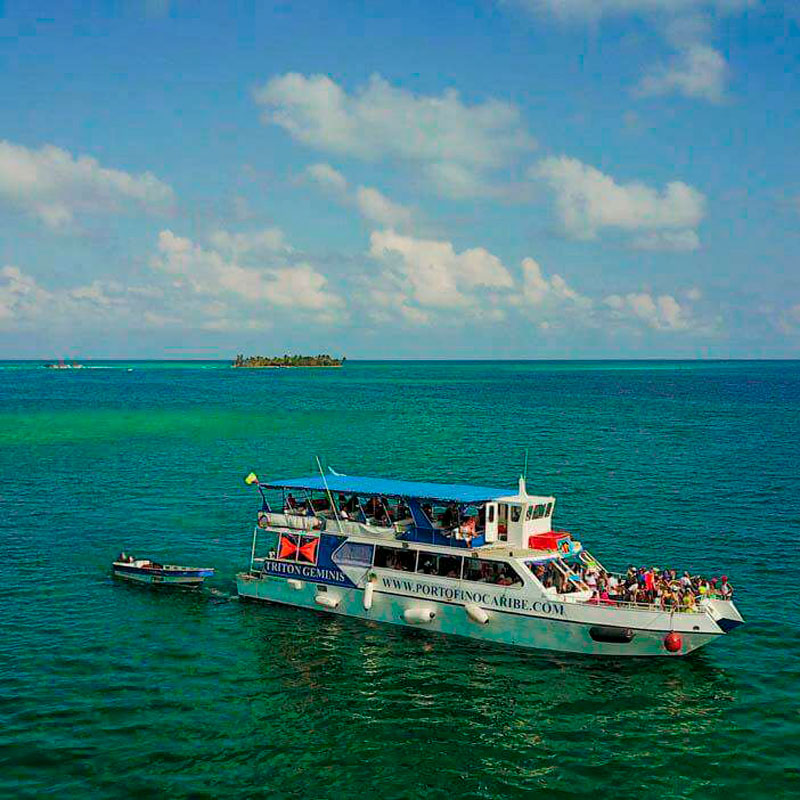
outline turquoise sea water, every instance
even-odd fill
[[[636,363],[349,362],[340,370],[233,370],[217,363],[101,365],[108,369],[57,372],[8,361],[0,369],[0,797],[219,797],[398,798],[621,797],[791,797],[800,790],[800,362]],[[557,496],[556,520],[612,566],[645,563],[729,576],[748,625],[685,660],[615,660],[536,654],[278,607],[245,604],[232,599],[234,573],[247,564],[257,496],[241,479],[253,468],[262,476],[308,474],[316,454],[340,472],[514,486],[526,447],[530,450],[529,488]],[[217,566],[212,592],[174,594],[114,583],[107,568],[119,549],[172,561]]]

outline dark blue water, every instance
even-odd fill
[[[113,369],[56,372],[17,363],[0,370],[0,796],[151,797],[522,797],[541,789],[549,796],[684,797],[786,797],[800,794],[800,468],[800,362],[643,363],[350,363],[338,370],[232,370],[216,364],[174,365],[136,363]],[[310,473],[315,454],[343,473],[514,486],[529,448],[529,489],[557,496],[556,520],[612,566],[642,563],[729,576],[747,625],[686,660],[622,661],[543,655],[361,623],[310,612],[239,603],[231,597],[235,572],[247,565],[256,497],[242,479],[252,468],[262,477]],[[176,595],[113,583],[107,566],[120,549],[173,561],[215,565],[214,592]]]

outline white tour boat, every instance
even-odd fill
[[[246,482],[257,485],[263,499],[252,541],[249,569],[236,577],[240,597],[536,649],[615,656],[675,656],[688,654],[744,623],[732,600],[709,593],[666,608],[661,602],[625,602],[593,589],[593,575],[613,576],[567,532],[553,530],[554,497],[529,495],[522,477],[517,492],[480,486],[415,482],[334,474],[261,482],[251,473]],[[625,576],[613,577],[613,583],[623,585]]]

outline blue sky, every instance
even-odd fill
[[[0,3],[0,357],[229,357],[238,352],[330,351],[358,358],[800,357],[800,165],[800,13],[772,0],[488,0],[474,3],[205,3],[201,2],[29,3]]]

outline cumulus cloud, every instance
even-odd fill
[[[211,243],[219,251],[235,258],[255,253],[272,253],[291,252],[291,248],[288,244],[282,231],[275,227],[253,232],[240,233],[231,233],[224,230],[216,230],[209,237]]]
[[[697,287],[692,287],[686,291],[686,298],[692,301],[697,301],[701,299],[703,295],[701,290]]]
[[[628,232],[665,230],[675,232],[671,237],[646,237],[635,240],[634,245],[651,249],[661,245],[669,249],[676,249],[676,244],[682,244],[684,249],[694,241],[691,234],[705,214],[705,196],[685,183],[679,181],[669,182],[661,192],[640,182],[621,184],[597,169],[572,158],[562,156],[543,159],[531,171],[531,176],[545,180],[555,195],[557,212],[562,229],[567,235],[579,239],[594,239],[602,229],[611,228]]]
[[[671,294],[652,295],[646,292],[617,293],[592,297],[576,289],[560,273],[547,274],[535,259],[528,257],[522,260],[517,271],[507,268],[499,258],[484,248],[473,248],[458,252],[450,241],[415,238],[388,229],[372,232],[369,255],[382,268],[378,274],[366,280],[353,294],[372,320],[381,324],[399,320],[413,325],[430,324],[501,323],[513,316],[520,322],[520,316],[535,323],[539,329],[550,333],[578,327],[607,330],[636,327],[649,329],[666,334],[693,332],[711,332],[715,327],[694,314],[692,302],[701,298],[701,291],[695,287],[683,292],[685,300],[679,301]]]
[[[168,210],[174,200],[173,189],[148,172],[136,175],[102,166],[93,158],[85,156],[75,157],[65,150],[49,145],[36,150],[0,140],[0,200],[37,218],[50,228],[58,230],[68,228],[78,215],[116,213],[133,206],[149,212],[162,213]]]
[[[337,198],[345,204],[354,206],[367,221],[378,226],[403,229],[410,226],[413,218],[412,209],[391,200],[374,187],[358,186],[351,193],[347,180],[343,174],[328,164],[324,163],[317,163],[306,168],[305,173],[307,177],[324,189],[332,191]]]
[[[307,167],[305,171],[307,176],[324,188],[331,189],[344,193],[348,187],[347,181],[343,174],[328,164],[326,163],[316,163]]]
[[[134,289],[126,287],[116,281],[95,280],[88,284],[67,288],[48,288],[40,284],[35,277],[15,266],[7,265],[0,269],[0,329],[23,330],[45,325],[49,327],[74,326],[89,321],[105,324],[141,319],[141,308],[136,308]]]
[[[381,226],[394,228],[408,226],[411,222],[411,212],[405,207],[390,200],[376,189],[359,185],[356,191],[356,203],[359,210],[366,219]]]
[[[171,230],[162,230],[158,238],[158,254],[150,261],[153,268],[173,276],[178,287],[185,287],[197,294],[216,297],[230,295],[250,303],[257,303],[334,315],[343,307],[343,299],[329,289],[327,278],[306,262],[289,264],[275,258],[266,265],[241,265],[233,253],[227,255],[215,249],[202,247],[189,239],[175,235]]]
[[[673,15],[708,10],[732,10],[752,4],[750,0],[510,0],[513,4],[535,12],[548,14],[565,21],[577,21],[596,20],[602,17],[627,16]]]
[[[485,172],[506,165],[535,145],[525,128],[515,105],[493,99],[473,104],[464,103],[456,90],[448,90],[440,95],[419,95],[393,86],[377,75],[350,94],[328,76],[288,73],[274,78],[255,91],[255,100],[264,110],[262,117],[264,122],[282,127],[297,141],[320,151],[367,160],[393,159],[418,163],[430,170],[440,188],[456,181],[461,192],[471,185],[473,194],[480,193]]]
[[[706,44],[694,43],[682,49],[670,62],[656,66],[644,76],[637,88],[637,93],[641,96],[651,96],[678,93],[691,98],[706,100],[713,103],[720,103],[724,99],[728,73],[728,66],[723,56],[714,48]]]
[[[700,246],[699,235],[693,230],[678,230],[676,231],[653,231],[634,238],[630,244],[633,249],[656,251],[689,252],[697,250]]]
[[[407,297],[423,308],[456,308],[478,305],[477,289],[500,291],[510,289],[514,283],[512,276],[499,259],[483,248],[473,248],[457,253],[451,242],[416,238],[399,234],[392,230],[374,231],[370,238],[370,256],[385,268],[379,279],[380,291],[385,291],[389,298]]]
[[[734,14],[758,5],[758,0],[511,0],[512,4],[539,15],[551,17],[565,24],[596,23],[602,18],[630,16],[648,20],[675,52],[671,60],[648,68],[635,90],[639,96],[681,94],[687,97],[717,103],[724,99],[729,68],[722,54],[708,43],[712,34],[710,21],[728,14]]]
[[[467,199],[484,195],[491,195],[496,193],[495,189],[488,183],[482,172],[476,170],[472,167],[449,161],[426,164],[424,168],[424,173],[433,187],[444,196],[456,199]]]
[[[527,306],[540,306],[565,301],[583,309],[588,309],[593,305],[591,299],[578,293],[558,274],[554,274],[548,279],[543,273],[539,263],[532,258],[524,258],[521,264],[522,274],[522,296]]]
[[[642,292],[623,295],[611,295],[605,298],[605,303],[612,311],[614,316],[621,319],[632,318],[642,322],[656,330],[677,331],[688,330],[696,324],[689,309],[678,302],[674,296],[665,294],[655,297],[651,294]]]

